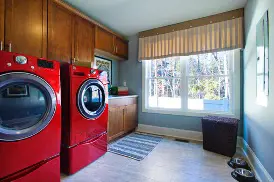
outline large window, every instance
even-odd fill
[[[215,114],[239,116],[239,110],[240,100],[239,96],[240,88],[240,50],[232,50],[230,51],[217,52],[195,55],[178,57],[174,57],[143,61],[143,111],[174,114],[191,115],[196,115]]]

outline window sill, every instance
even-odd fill
[[[144,108],[143,107],[142,112],[151,113],[165,114],[170,115],[178,115],[187,116],[200,117],[204,117],[209,115],[225,117],[230,117],[240,119],[240,116],[238,116],[232,113],[218,112],[209,112],[197,111],[189,110],[188,112],[184,112],[180,109],[169,109],[151,108]]]

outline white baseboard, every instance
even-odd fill
[[[248,163],[249,163],[251,168],[255,173],[256,176],[259,181],[264,182],[274,182],[273,178],[270,175],[264,167],[253,151],[245,140],[241,137],[242,142],[242,147],[241,147],[243,154],[246,158]]]
[[[137,130],[138,132],[149,133],[159,135],[176,138],[184,139],[192,141],[202,142],[203,141],[202,132],[186,130],[177,129],[161,127],[149,125],[139,124]],[[258,180],[262,182],[274,182],[274,181],[270,175],[259,160],[255,154],[244,139],[242,137],[238,137],[237,140],[237,147],[241,149],[243,154],[246,158],[252,169],[255,173]]]
[[[149,125],[139,124],[137,130],[139,132],[148,133],[170,137],[176,138],[189,140],[193,141],[202,142],[203,140],[202,132],[186,130],[177,129],[161,127]],[[243,141],[242,137],[238,137],[237,140],[237,147],[243,148]]]
[[[203,141],[202,136],[202,132],[201,132],[186,130],[177,129],[169,128],[154,126],[149,125],[139,124],[137,130],[139,132],[149,133],[153,134],[166,136],[169,137],[184,139],[189,140],[200,142],[202,142]]]

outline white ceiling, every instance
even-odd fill
[[[87,15],[119,33],[125,36],[129,36],[138,33],[138,32],[164,26],[189,20],[203,17],[236,9],[244,7],[247,1],[248,0],[64,0]]]

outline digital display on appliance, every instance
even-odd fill
[[[37,64],[38,62],[38,67],[49,68],[49,69],[53,69],[53,62],[40,59],[38,59]]]

